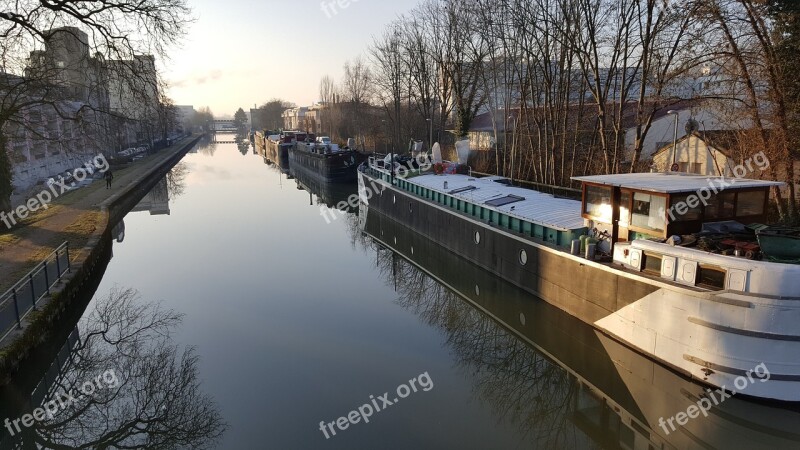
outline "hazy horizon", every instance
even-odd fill
[[[197,20],[191,27],[180,48],[174,48],[170,54],[170,60],[161,62],[169,87],[168,94],[177,105],[209,106],[217,116],[232,115],[240,106],[246,110],[274,98],[280,98],[304,106],[319,100],[319,80],[327,73],[339,83],[343,64],[348,60],[363,54],[374,36],[380,34],[388,23],[418,4],[420,0],[400,0],[393,2],[350,0],[346,8],[339,8],[334,0],[309,0],[252,2],[248,1],[218,2],[207,0],[191,0],[190,4]],[[322,4],[329,5],[327,15]]]

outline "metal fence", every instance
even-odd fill
[[[69,245],[65,242],[0,297],[0,341],[16,328],[22,328],[22,321],[31,311],[36,310],[38,301],[50,292],[50,288],[66,273],[70,270]]]

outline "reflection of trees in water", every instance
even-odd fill
[[[348,213],[340,217],[340,220],[344,220],[347,231],[351,239],[351,247],[355,250],[366,250],[372,247],[372,241],[367,234],[362,232],[359,216],[360,215]],[[333,212],[337,214],[339,213]]]
[[[396,290],[399,297],[397,303],[415,313],[427,324],[445,330],[449,344],[462,367],[474,375],[477,396],[491,405],[500,419],[518,426],[525,440],[533,442],[540,448],[578,448],[589,445],[582,433],[570,420],[579,386],[564,369],[548,360],[490,318],[401,257],[388,250],[376,248],[379,271]],[[378,244],[370,240],[374,249]]]
[[[140,302],[136,290],[113,290],[106,298],[98,300],[95,308],[86,318],[80,328],[83,338],[76,346],[58,382],[52,386],[43,404],[53,400],[55,395],[79,390],[84,383],[96,380],[98,376],[111,370],[118,381],[115,386],[106,384],[89,396],[83,396],[16,437],[20,447],[74,448],[211,448],[221,436],[226,427],[212,400],[202,392],[197,375],[197,357],[192,349],[182,349],[172,343],[170,336],[173,328],[181,321],[181,315],[161,308],[158,304]]]
[[[250,148],[250,144],[247,132],[243,132],[239,131],[235,137],[235,141],[240,152],[245,156],[249,153]]]
[[[207,136],[201,140],[201,144],[198,149],[198,152],[204,155],[209,156],[214,156],[217,149],[217,144],[213,141],[211,137]]]
[[[189,172],[188,166],[185,162],[181,161],[172,168],[166,175],[167,188],[170,198],[175,199],[180,196],[185,192],[185,185],[186,187],[185,179]]]

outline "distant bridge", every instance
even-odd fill
[[[236,126],[234,120],[230,119],[215,119],[211,122],[211,126],[210,128],[212,132],[234,132],[238,131]]]

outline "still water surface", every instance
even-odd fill
[[[212,447],[227,449],[293,448],[475,448],[741,448],[798,446],[800,415],[785,409],[733,399],[678,431],[666,433],[658,425],[659,417],[672,417],[698,400],[704,389],[626,349],[575,320],[447,252],[423,238],[362,207],[327,223],[320,210],[354,192],[356,187],[332,189],[309,180],[290,179],[247,148],[204,142],[184,158],[177,168],[130,212],[116,231],[113,256],[82,321],[87,322],[110,293],[136,289],[139,303],[160,302],[161,308],[183,314],[182,321],[157,337],[197,356],[195,384],[191,389],[198,406],[211,399],[209,411],[182,404],[181,415],[216,415],[227,426]],[[396,387],[420,376],[417,390],[381,412],[327,438],[319,426],[342,417],[388,392],[390,402],[398,398]],[[126,367],[116,369],[121,378],[146,375]],[[174,360],[153,358],[156,375]],[[85,337],[87,330],[79,329],[71,338]]]

